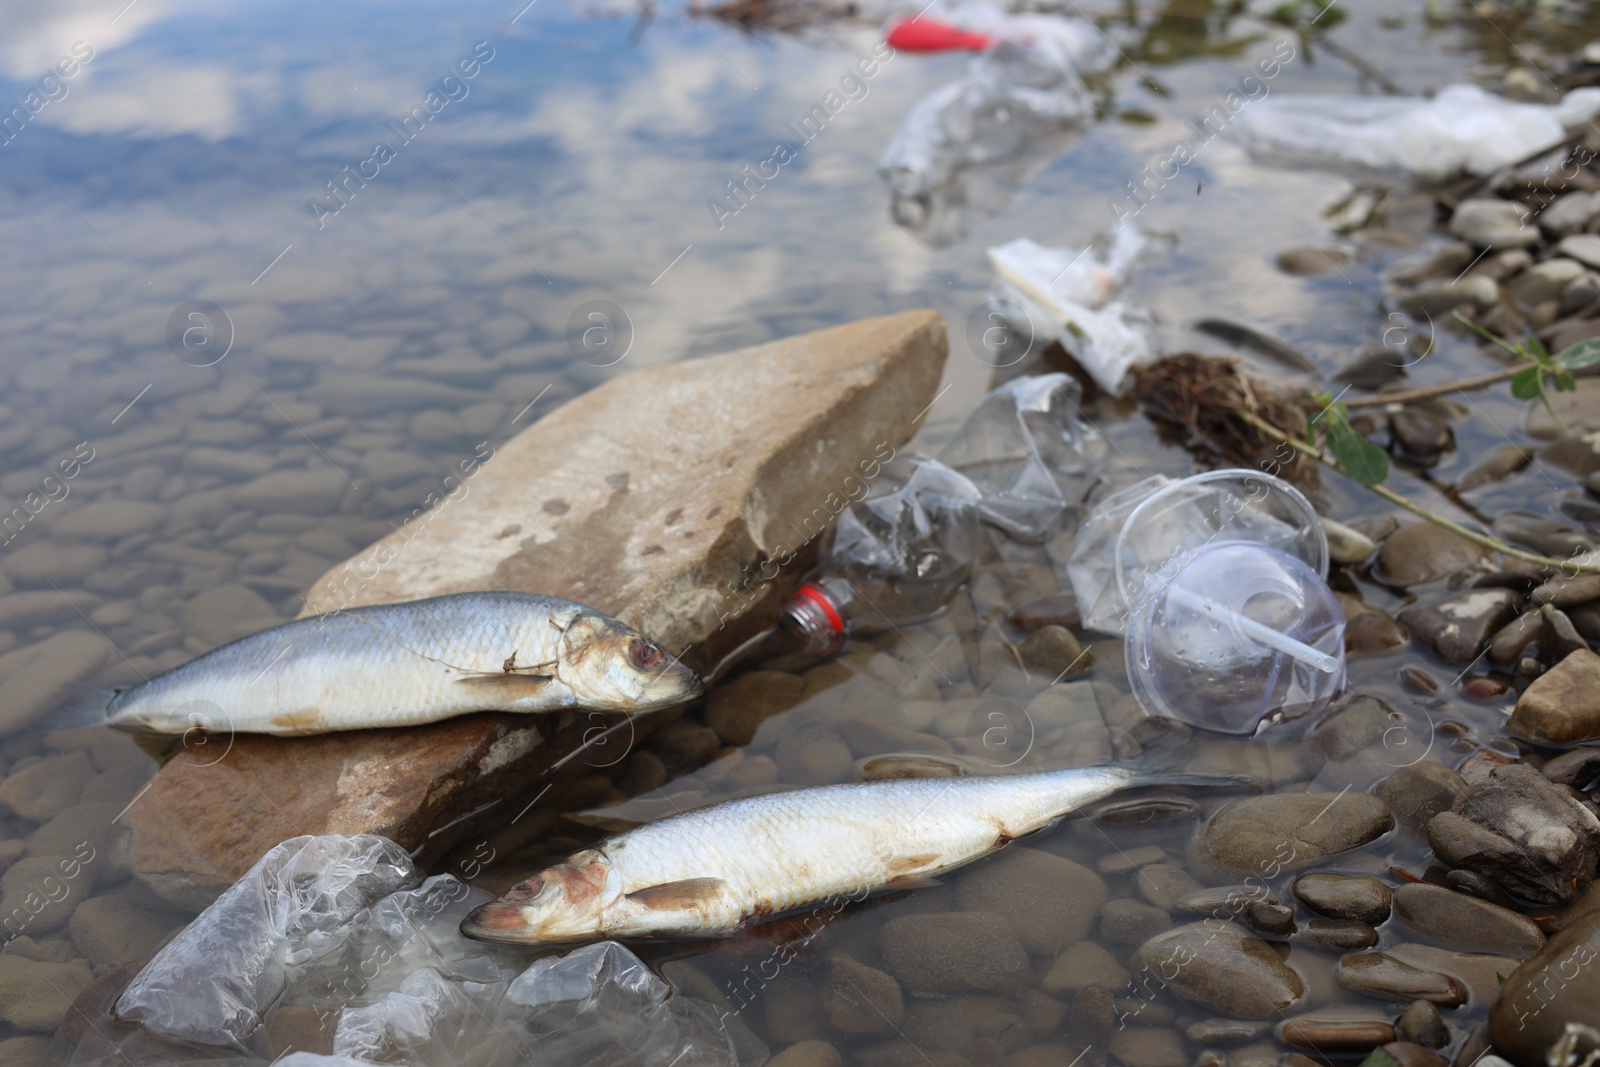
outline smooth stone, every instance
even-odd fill
[[[1564,316],[1572,316],[1592,308],[1600,299],[1600,276],[1592,271],[1586,271],[1568,283],[1562,290],[1560,296],[1560,314]]]
[[[1199,882],[1182,867],[1171,863],[1155,863],[1140,868],[1134,880],[1136,888],[1145,901],[1169,914],[1181,898],[1202,888]]]
[[[839,1052],[829,1043],[820,1039],[808,1039],[790,1045],[779,1052],[767,1061],[767,1067],[843,1067],[844,1062]]]
[[[1070,593],[1056,593],[1035,598],[1020,605],[1008,615],[1008,621],[1024,633],[1031,633],[1044,627],[1054,625],[1070,628],[1081,623],[1080,610],[1075,596]]]
[[[800,785],[818,785],[831,784],[843,780],[853,764],[853,757],[849,748],[837,733],[822,722],[813,722],[785,733],[772,753],[783,780]]]
[[[1547,779],[1557,784],[1580,788],[1593,783],[1600,774],[1600,747],[1582,747],[1562,754],[1545,762],[1540,769]]]
[[[839,954],[832,959],[829,975],[824,983],[820,999],[822,1011],[835,1031],[850,1038],[894,1033],[904,1014],[903,997],[898,983],[888,974]]]
[[[1283,962],[1274,946],[1231,923],[1213,920],[1181,926],[1150,940],[1134,953],[1132,962],[1139,974],[1157,974],[1171,992],[1184,1000],[1226,1016],[1243,1019],[1271,1019],[1296,1003],[1306,991],[1300,976]]]
[[[963,877],[957,887],[957,899],[964,910],[991,914],[1004,922],[1029,952],[1052,956],[1087,936],[1109,895],[1104,879],[1087,867],[1040,849],[1012,847]]]
[[[1540,606],[1550,604],[1560,609],[1564,609],[1600,600],[1600,574],[1583,574],[1571,576],[1560,576],[1548,580],[1533,590],[1529,599],[1533,605]]]
[[[86,783],[95,773],[91,760],[83,752],[71,752],[63,755],[49,757],[7,777],[0,784],[0,802],[21,817],[35,823],[45,822],[79,801]]]
[[[705,721],[728,745],[745,746],[753,741],[762,722],[795,706],[802,698],[805,683],[796,675],[778,671],[756,670],[739,676],[713,690],[708,699],[705,711]]]
[[[13,630],[25,630],[34,626],[51,625],[78,619],[80,611],[93,612],[101,603],[101,599],[93,594],[77,591],[65,596],[54,590],[16,592],[0,597],[0,621]]]
[[[1523,611],[1498,630],[1490,640],[1487,659],[1493,664],[1500,667],[1507,667],[1515,663],[1530,644],[1537,640],[1543,627],[1543,619],[1537,611]]]
[[[1487,558],[1487,551],[1475,543],[1451,531],[1427,522],[1416,522],[1401,527],[1384,539],[1377,556],[1376,565],[1377,576],[1387,584],[1403,589],[1432,583],[1460,570],[1479,564]]]
[[[1428,412],[1413,408],[1405,408],[1390,416],[1389,422],[1392,441],[1396,452],[1400,457],[1420,466],[1433,466],[1453,444],[1453,437],[1448,426]]]
[[[1328,918],[1375,924],[1388,920],[1391,907],[1391,894],[1389,888],[1375,877],[1364,875],[1347,875],[1323,873],[1307,873],[1297,878],[1290,889],[1297,900]]]
[[[276,463],[272,456],[231,448],[224,448],[199,445],[184,451],[183,462],[185,469],[202,474],[216,474],[232,479],[256,478],[272,470]]]
[[[1468,952],[1488,952],[1523,959],[1537,951],[1544,944],[1544,935],[1532,921],[1503,907],[1438,886],[1421,883],[1407,883],[1394,890],[1394,915],[1401,925],[1433,944]]]
[[[1503,199],[1486,197],[1466,199],[1458,204],[1449,222],[1449,233],[1478,247],[1513,248],[1528,247],[1539,243],[1541,239],[1539,228],[1528,223],[1528,209],[1524,205]]]
[[[1312,246],[1302,246],[1285,250],[1274,259],[1278,269],[1288,274],[1313,276],[1332,273],[1350,262],[1350,252],[1337,248],[1323,248]]]
[[[943,738],[890,723],[862,717],[837,721],[835,728],[857,758],[888,753],[914,753],[938,755],[948,755],[954,752],[953,746]]]
[[[165,909],[142,907],[133,899],[134,893],[118,892],[85,900],[73,911],[68,927],[74,947],[95,969],[146,960],[174,933],[186,923],[183,916]]]
[[[230,499],[235,505],[261,512],[278,512],[305,515],[324,515],[336,509],[352,487],[340,472],[325,467],[320,469],[277,470],[263,474],[231,490]]]
[[[764,565],[804,548],[804,531],[832,520],[813,515],[819,504],[905,441],[940,386],[948,346],[942,317],[925,309],[857,322],[707,358],[606,375],[604,383],[554,409],[496,449],[491,459],[464,450],[454,464],[471,493],[412,520],[319,578],[307,591],[305,614],[470,590],[507,589],[566,597],[611,614],[675,651],[692,648],[689,665],[704,672],[765,625],[791,586],[750,581]],[[595,759],[576,755],[595,729],[589,717],[477,715],[407,729],[354,731],[300,738],[237,734],[224,761],[170,760],[122,821],[133,829],[131,862],[136,875],[174,903],[205,905],[277,842],[298,834],[374,832],[391,838],[428,868],[457,845],[504,826],[503,809],[590,773]],[[320,372],[312,389],[321,404],[347,415],[389,411],[394,399],[383,376]],[[304,513],[300,486],[257,481],[232,491],[229,501],[255,511]],[[454,391],[433,383],[408,381],[398,395],[410,411],[445,406]],[[727,466],[731,455],[741,469],[763,472],[756,489]],[[659,722],[648,717],[630,722],[638,742]],[[349,486],[344,486],[315,503],[336,506]],[[569,505],[560,516],[543,508],[553,498]],[[483,400],[482,394],[461,390],[463,406]],[[262,807],[264,788],[278,807]],[[502,804],[465,819],[497,798]]]
[[[208,589],[191,599],[184,607],[183,624],[189,634],[211,644],[221,645],[237,638],[283,621],[272,604],[255,591],[241,584],[231,583]]]
[[[1548,1050],[1561,1038],[1569,1022],[1600,1030],[1600,966],[1595,965],[1600,949],[1600,911],[1592,911],[1558,933],[1507,977],[1488,1015],[1494,1046],[1520,1067],[1545,1067]]]
[[[1425,1048],[1436,1049],[1445,1047],[1450,1041],[1450,1032],[1436,1005],[1428,1000],[1414,1000],[1402,1014],[1396,1025],[1397,1032],[1403,1039]]]
[[[60,705],[69,695],[73,684],[93,674],[115,653],[105,639],[90,631],[71,630],[60,632],[36,644],[16,648],[0,656],[0,736],[6,736],[30,725]]]
[[[1280,794],[1241,798],[1220,809],[1204,827],[1191,854],[1197,873],[1216,881],[1247,876],[1261,877],[1270,865],[1274,872],[1303,870],[1333,856],[1373,841],[1394,827],[1394,817],[1380,799],[1363,793]]]
[[[106,549],[95,545],[60,544],[50,541],[35,541],[12,550],[0,565],[0,572],[20,587],[71,587],[81,583],[105,564],[108,558]]]
[[[1116,1030],[1110,1037],[1109,1050],[1112,1056],[1125,1067],[1189,1067],[1190,1061],[1179,1035],[1168,1027],[1131,1026]]]
[[[1467,663],[1479,657],[1493,634],[1507,624],[1516,614],[1521,599],[1512,589],[1482,588],[1428,598],[1408,605],[1399,612],[1399,619],[1420,643],[1449,663]]]
[[[1579,649],[1569,654],[1524,689],[1506,726],[1507,733],[1538,744],[1564,747],[1600,739],[1600,655]]]
[[[1336,976],[1341,985],[1353,992],[1383,1000],[1423,1000],[1447,1008],[1454,1008],[1465,1002],[1468,992],[1451,976],[1421,969],[1380,952],[1368,952],[1344,956],[1337,965]]]
[[[1589,233],[1575,233],[1561,239],[1556,246],[1556,251],[1559,255],[1571,258],[1590,267],[1600,268],[1600,235]]]
[[[1400,1028],[1400,1019],[1395,1023],[1397,1040],[1381,1046],[1378,1052],[1386,1056],[1400,1067],[1449,1067],[1451,1062],[1428,1046],[1406,1040],[1403,1032]],[[1427,1003],[1424,1001],[1417,1001],[1412,1004]]]
[[[1463,305],[1469,305],[1481,309],[1493,308],[1499,301],[1499,288],[1493,280],[1486,277],[1470,275],[1461,279],[1430,282],[1399,296],[1396,301],[1398,308],[1410,315],[1427,317],[1447,315],[1452,310]]]
[[[1088,654],[1075,636],[1063,626],[1051,624],[1034,631],[1018,645],[1018,654],[1027,669],[1057,682],[1069,680],[1088,670],[1094,663],[1092,655]]]
[[[1354,693],[1344,698],[1321,718],[1307,735],[1308,747],[1327,760],[1343,760],[1380,741],[1402,719],[1390,705],[1377,697],[1362,693]]]
[[[1396,1039],[1394,1026],[1387,1020],[1330,1014],[1311,1015],[1285,1020],[1275,1028],[1276,1037],[1284,1044],[1317,1052],[1324,1056],[1350,1056],[1362,1054]]]
[[[13,954],[0,954],[0,1021],[22,1031],[50,1034],[60,1026],[68,1005],[92,983],[93,977],[89,967],[81,961],[54,963],[31,960]]]
[[[994,915],[966,911],[907,915],[888,920],[880,930],[880,952],[883,968],[911,992],[937,994],[1014,988],[1028,973],[1028,953],[1009,925]]]
[[[1548,397],[1563,425],[1558,425],[1543,403],[1529,404],[1526,427],[1529,436],[1546,439],[1575,434],[1586,434],[1600,430],[1600,377],[1579,377],[1576,382],[1576,390],[1551,392]]]
[[[1348,618],[1345,634],[1345,645],[1347,653],[1352,657],[1384,655],[1403,649],[1411,643],[1411,633],[1396,620],[1383,612],[1372,610]]]
[[[1413,286],[1430,278],[1443,277],[1456,277],[1468,269],[1480,256],[1471,245],[1461,241],[1447,241],[1436,246],[1423,256],[1411,257],[1397,265],[1392,276],[1396,283],[1403,286]]]
[[[1241,918],[1250,929],[1264,937],[1283,939],[1292,935],[1295,929],[1294,909],[1283,905],[1256,902],[1247,906],[1241,914]]]
[[[1490,449],[1457,478],[1455,485],[1457,491],[1464,492],[1499,481],[1526,468],[1534,456],[1530,449],[1511,443],[1506,443]]]
[[[1471,785],[1456,797],[1450,811],[1439,814],[1428,825],[1428,839],[1437,856],[1446,863],[1478,873],[1524,899],[1543,904],[1563,904],[1574,898],[1593,881],[1600,856],[1600,822],[1591,809],[1533,768],[1518,764],[1493,769],[1485,781]]]
[[[1561,197],[1538,214],[1535,220],[1544,231],[1555,238],[1564,238],[1584,230],[1588,222],[1600,213],[1600,192],[1572,191]]]
[[[1276,904],[1281,902],[1260,888],[1247,885],[1226,885],[1198,889],[1181,896],[1174,904],[1172,909],[1183,915],[1205,918],[1229,918],[1239,915],[1251,904],[1260,902]]]
[[[1018,999],[1018,1013],[1033,1030],[1035,1034],[1044,1034],[1056,1031],[1066,1019],[1069,1008],[1068,1002],[1039,990],[1030,989],[1023,992]]]
[[[1142,902],[1124,898],[1115,898],[1107,902],[1100,910],[1099,921],[1100,935],[1104,943],[1138,945],[1172,928],[1172,921],[1167,912]]]
[[[166,519],[167,509],[160,504],[142,501],[99,499],[66,512],[58,519],[47,522],[51,536],[107,542],[155,530]]]
[[[1364,562],[1377,548],[1374,540],[1361,532],[1336,521],[1323,517],[1321,521],[1328,539],[1330,558],[1334,563],[1341,565],[1354,565]]]
[[[1338,953],[1357,951],[1376,946],[1379,939],[1377,930],[1368,924],[1345,920],[1313,919],[1299,925],[1294,936],[1295,941],[1329,952]]]
[[[1540,643],[1547,655],[1555,661],[1559,661],[1574,652],[1590,650],[1588,643],[1577,631],[1570,617],[1564,612],[1550,604],[1545,604],[1539,610],[1541,624]]]
[[[1507,287],[1512,297],[1525,305],[1531,306],[1558,297],[1567,284],[1584,274],[1583,264],[1571,259],[1556,257],[1534,264],[1508,283]]]
[[[1448,872],[1445,877],[1445,885],[1453,890],[1515,910],[1516,902],[1494,882],[1471,870],[1458,868]]]
[[[1042,990],[1055,995],[1073,995],[1090,986],[1099,986],[1106,989],[1119,990],[1125,988],[1131,975],[1105,948],[1095,942],[1083,941],[1070,946],[1057,958],[1040,983]]]
[[[1125,1018],[1121,1017],[1111,991],[1101,986],[1087,986],[1073,998],[1068,1012],[1067,1032],[1076,1039],[1086,1044],[1105,1043],[1109,1038],[1114,1026],[1125,1025]]]
[[[1596,546],[1594,541],[1579,530],[1568,524],[1545,516],[1512,511],[1499,513],[1493,523],[1494,532],[1507,542],[1525,547],[1549,556],[1568,557],[1593,550]],[[1573,394],[1556,392],[1554,396],[1565,397]],[[1537,409],[1544,411],[1542,403]]]
[[[1185,1030],[1185,1035],[1188,1040],[1200,1046],[1237,1045],[1260,1039],[1270,1031],[1272,1025],[1268,1022],[1224,1019],[1206,1019],[1190,1024]]]

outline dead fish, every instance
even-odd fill
[[[826,900],[859,900],[876,891],[912,886],[977,859],[1026,834],[1045,828],[1075,809],[1126,788],[1157,785],[1254,786],[1249,779],[1101,767],[978,777],[912,778],[831,785],[740,798],[675,815],[625,832],[513,886],[505,895],[474,910],[460,925],[463,935],[482,940],[530,944],[563,944],[609,938],[723,938],[762,918]]]
[[[1320,375],[1320,369],[1304,354],[1280,340],[1249,326],[1223,319],[1207,318],[1194,323],[1193,328],[1227,343],[1250,350],[1294,369]]]
[[[700,678],[657,644],[608,615],[560,598],[513,592],[472,592],[407,602],[352,608],[268,628],[216,649],[89,709],[102,725],[177,735],[194,730],[295,735],[428,723],[475,711],[537,712],[572,709],[636,713],[687,702],[704,692]]]

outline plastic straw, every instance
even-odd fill
[[[1223,607],[1210,598],[1203,597],[1173,585],[1168,588],[1166,596],[1181,605],[1218,621],[1234,625],[1257,642],[1289,655],[1299,661],[1326,673],[1334,673],[1338,668],[1338,660],[1332,656],[1233,610]]]

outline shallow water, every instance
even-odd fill
[[[836,23],[801,34],[749,36],[667,6],[651,18],[564,4],[457,5],[449,12],[273,3],[248,11],[143,0],[127,5],[7,5],[0,88],[17,102],[80,40],[94,55],[5,145],[0,197],[0,496],[13,519],[0,538],[0,653],[81,632],[68,651],[95,685],[130,684],[297,610],[303,590],[326,569],[422,509],[462,458],[482,456],[547,410],[614,374],[918,305],[938,308],[951,326],[951,362],[921,442],[947,437],[995,373],[966,343],[964,327],[991,283],[982,249],[1019,236],[1070,246],[1108,225],[1127,183],[1193,135],[1184,122],[1221,99],[1287,32],[1214,4],[1089,8],[1123,44],[1123,61],[1104,85],[1102,115],[1064,155],[1029,160],[1023,175],[968,174],[966,205],[920,236],[896,227],[873,165],[910,103],[960,73],[959,57],[895,56],[792,163],[722,226],[707,205],[873,46],[876,23]],[[770,783],[806,784],[851,772],[795,756],[801,740],[846,714],[908,726],[996,766],[1059,766],[1187,743],[1215,768],[1249,770],[1283,790],[1360,791],[1398,764],[1493,742],[1505,708],[1456,696],[1449,669],[1418,652],[1352,662],[1351,687],[1393,699],[1405,726],[1356,758],[1320,765],[1294,731],[1279,745],[1174,739],[1157,724],[1040,723],[1026,712],[1035,685],[980,660],[976,615],[957,609],[934,623],[858,644],[807,681],[815,694],[765,727],[752,745],[635,802],[652,813]],[[1226,350],[1188,327],[1208,314],[1248,322],[1304,349],[1326,372],[1404,337],[1380,309],[1376,270],[1427,238],[1431,201],[1392,189],[1363,230],[1347,226],[1360,207],[1329,213],[1352,187],[1340,176],[1261,167],[1218,139],[1138,213],[1140,224],[1177,235],[1177,250],[1142,271],[1131,295],[1156,310],[1166,349]],[[121,735],[20,733],[0,744],[9,778],[54,760],[5,794],[0,856],[95,853],[81,880],[16,931],[33,940],[6,949],[99,974],[148,952],[185,918],[127,879],[114,824],[155,766]],[[944,1049],[983,1063],[992,1051],[911,1016],[896,1031],[847,1039],[827,1029],[815,1004],[829,947],[870,963],[886,920],[956,907],[964,875],[840,918],[800,961],[748,986],[749,956],[727,947],[664,965],[685,989],[724,1000],[775,1048],[824,1031],[857,1063],[920,1062]],[[1493,86],[1508,63],[1564,52],[1600,34],[1600,17],[1563,25],[1443,5],[1434,18],[1376,3],[1345,3],[1333,38],[1414,93],[1467,77]],[[1112,832],[1085,821],[1031,845],[1093,867],[1110,860],[1109,895],[1138,897],[1116,857],[1183,856],[1195,823]],[[1103,401],[1086,409],[1115,444],[1110,477],[1189,473],[1194,461],[1157,440],[1133,407]],[[1446,480],[1518,428],[1524,407],[1495,390],[1476,396],[1436,477]],[[1047,563],[1035,550],[995,545],[973,612],[1055,590]],[[1341,60],[1301,40],[1270,91],[1359,92],[1362,76]],[[1479,508],[1547,511],[1574,476],[1539,465],[1473,496]],[[48,1000],[0,1032],[2,1062],[32,1062],[67,1005]],[[495,889],[594,832],[561,822],[543,839],[482,875]],[[1376,873],[1422,860],[1423,843],[1400,833],[1340,859],[1341,868]],[[477,68],[408,143],[391,129],[460,61]],[[1348,261],[1318,277],[1290,276],[1273,266],[1279,252],[1312,243],[1347,250]],[[1463,339],[1446,335],[1416,382],[1492,369]],[[1030,993],[1027,1039],[1005,1037],[1006,1055],[1036,1043],[1079,1054]],[[1319,505],[1341,519],[1382,510],[1357,488],[1325,478]],[[1081,683],[1109,710],[1124,684],[1109,645]],[[1344,1000],[1322,955],[1293,950],[1319,1006]],[[395,150],[374,177],[331,198],[325,185],[370,157],[379,139]],[[1431,710],[1396,682],[1402,666],[1420,665],[1444,684]],[[1018,1014],[1026,982],[968,1006],[981,1019]],[[598,350],[579,341],[597,307],[619,328]],[[1458,1038],[1487,1006],[1478,998],[1448,1017]],[[1406,493],[1442,506],[1444,499],[1409,474],[1394,477]],[[78,900],[98,896],[99,929],[71,914]],[[1358,590],[1381,609],[1400,598],[1364,581]],[[578,807],[613,798],[603,784]],[[1172,1025],[1152,1008],[1140,1025]]]

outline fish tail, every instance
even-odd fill
[[[1127,782],[1132,786],[1183,786],[1196,788],[1257,793],[1262,791],[1262,783],[1247,775],[1225,774],[1173,771],[1142,771],[1136,768],[1126,768]]]
[[[117,690],[98,687],[82,682],[74,682],[67,686],[65,696],[56,710],[33,724],[25,733],[32,734],[45,734],[59,731],[104,726],[109,725],[111,704],[117,695]]]

